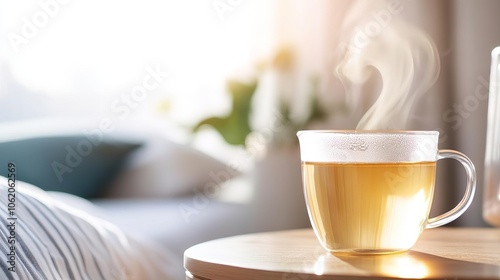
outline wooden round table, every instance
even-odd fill
[[[440,228],[425,231],[411,251],[397,254],[370,256],[334,255],[327,252],[320,246],[311,229],[306,229],[243,235],[215,240],[196,245],[185,251],[184,258],[187,279],[216,280],[236,279],[241,280],[264,280],[271,279],[290,280],[319,279],[393,279],[397,278],[412,279],[500,279],[500,229],[480,228]]]

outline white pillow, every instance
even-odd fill
[[[0,177],[0,196],[7,198],[9,193],[15,193],[15,200],[10,206],[13,210],[9,220],[6,215],[1,215],[1,224],[0,231],[5,240],[0,244],[2,252],[11,253],[8,260],[1,265],[0,279],[125,279],[172,279],[171,266],[172,261],[167,253],[156,250],[145,241],[141,242],[132,238],[110,223],[87,213],[82,210],[55,199],[42,190],[31,185],[17,181],[14,192],[8,186],[8,180],[4,177]],[[1,198],[0,205],[1,209],[8,209],[7,200]],[[70,203],[81,199],[71,195]],[[85,201],[76,204],[84,205]],[[16,240],[8,243],[7,240]]]
[[[127,197],[149,197],[153,198],[185,195],[194,194],[197,190],[202,188],[208,184],[214,184],[218,185],[238,174],[236,170],[216,159],[192,147],[174,142],[168,139],[163,135],[159,135],[149,137],[142,146],[135,153],[130,156],[128,164],[107,189],[105,196],[122,198]]]

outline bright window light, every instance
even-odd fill
[[[177,118],[199,118],[195,112],[210,114],[224,110],[228,105],[225,89],[225,79],[254,66],[256,59],[269,53],[271,30],[270,3],[259,3],[231,1],[234,6],[223,14],[223,19],[211,1],[171,1],[157,0],[123,1],[114,0],[100,1],[43,0],[29,2],[0,0],[1,61],[3,70],[8,73],[17,89],[3,89],[2,93],[21,95],[28,92],[56,101],[63,101],[65,106],[78,107],[84,112],[92,107],[98,107],[105,112],[110,110],[111,102],[122,94],[127,93],[144,78],[147,67],[156,67],[169,72],[170,78],[159,87],[149,101],[167,100],[176,105],[171,107]]]

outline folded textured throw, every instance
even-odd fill
[[[55,199],[44,191],[34,186],[17,181],[14,188],[9,189],[8,180],[4,177],[0,177],[0,203],[1,223],[0,228],[1,242],[0,247],[1,261],[0,279],[46,279],[50,280],[85,279],[125,279],[173,279],[170,275],[171,261],[167,252],[157,250],[146,241],[142,242],[129,236],[112,224],[88,213],[83,209],[76,207],[73,199],[68,203]],[[82,199],[75,197],[76,201]],[[82,200],[83,204],[88,203]]]

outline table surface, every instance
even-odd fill
[[[287,280],[320,279],[392,279],[396,278],[415,279],[500,279],[500,229],[484,228],[438,228],[424,231],[414,247],[408,252],[395,254],[370,256],[334,255],[325,251],[320,245],[311,229],[305,229],[243,235],[215,240],[196,245],[185,251],[184,262],[188,279],[215,279],[219,280],[232,279],[258,279],[262,280],[273,279]]]

